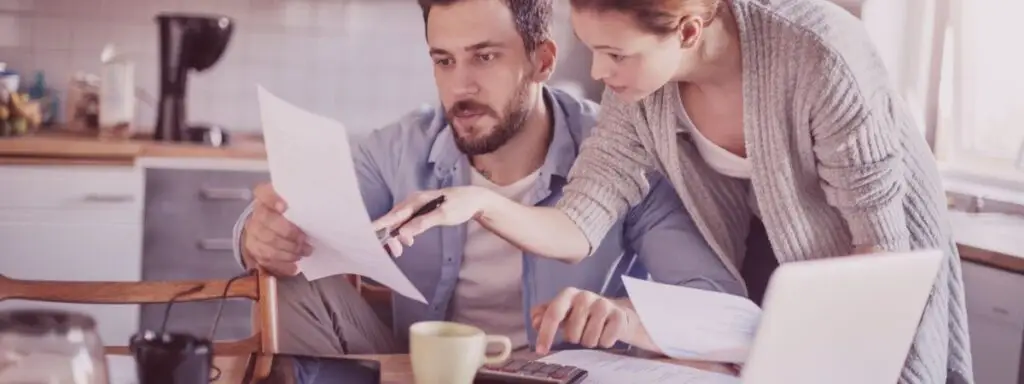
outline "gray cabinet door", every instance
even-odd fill
[[[1024,342],[1024,302],[1019,298],[1019,293],[1024,291],[1024,276],[971,262],[963,262],[963,275],[971,345],[976,381],[983,384],[1011,384],[1024,383],[1024,375],[1021,371],[1022,349]]]
[[[143,279],[149,281],[217,279],[227,279],[245,272],[233,257],[231,238],[233,226],[242,211],[251,199],[251,187],[269,179],[267,172],[161,169],[146,170],[146,188],[143,247]],[[197,336],[208,337],[221,300],[174,304],[168,318],[168,330],[191,333]],[[228,299],[225,304],[214,340],[227,340],[244,338],[251,334],[251,301],[244,299]],[[144,329],[158,330],[165,316],[166,304],[152,304],[142,306],[141,325]]]

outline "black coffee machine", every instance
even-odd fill
[[[160,92],[154,140],[163,141],[203,141],[211,132],[211,128],[189,127],[187,115],[187,80],[190,70],[201,71],[206,70],[219,60],[225,51],[234,29],[234,21],[225,16],[166,13],[157,15],[156,20],[159,26],[160,58]]]

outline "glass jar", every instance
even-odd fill
[[[108,382],[106,362],[102,342],[97,334],[95,321],[90,317],[80,313],[51,310],[16,310],[0,311],[0,383],[92,384],[104,384]]]

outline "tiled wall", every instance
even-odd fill
[[[190,122],[215,123],[237,130],[258,130],[255,84],[260,83],[282,97],[315,112],[338,119],[355,131],[366,131],[390,122],[406,111],[437,99],[424,39],[421,13],[414,0],[0,0],[0,60],[28,76],[38,69],[44,71],[49,82],[63,95],[68,80],[76,71],[97,72],[101,50],[106,43],[114,42],[137,61],[137,84],[154,97],[158,91],[157,32],[154,15],[167,11],[210,12],[234,17],[237,29],[223,58],[208,71],[190,76]],[[588,76],[588,54],[572,47],[573,38],[566,21],[557,22],[556,37],[563,49],[557,77],[586,80]],[[151,128],[156,117],[152,106],[139,106],[138,125]],[[564,6],[560,6],[560,21],[566,17]]]

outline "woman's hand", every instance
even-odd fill
[[[410,196],[393,207],[391,211],[373,222],[375,230],[386,229],[390,231],[409,219],[416,210],[438,196],[444,195],[446,199],[437,209],[411,220],[400,228],[396,237],[389,240],[387,245],[394,256],[400,256],[404,246],[411,246],[414,241],[414,237],[434,227],[459,225],[477,217],[481,214],[490,200],[497,196],[491,191],[481,187],[471,186],[462,186],[445,189],[419,192]]]
[[[855,246],[853,253],[855,255],[863,255],[868,254],[883,253],[887,251],[883,247],[871,245],[864,245],[862,246]]]
[[[563,329],[566,341],[590,348],[610,348],[618,341],[627,338],[633,331],[632,327],[637,323],[632,315],[633,311],[610,299],[591,292],[570,287],[565,289],[550,302],[534,307],[531,311],[532,326],[538,330],[536,345],[536,352],[543,354],[548,353],[554,341],[555,334],[559,328]]]

